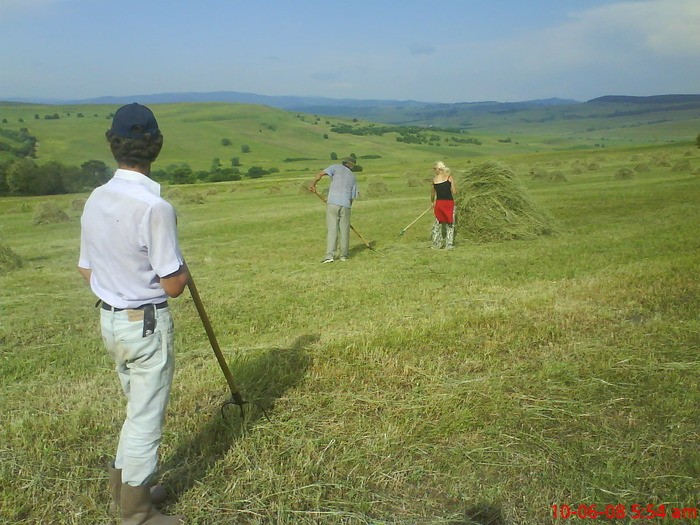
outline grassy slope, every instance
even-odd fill
[[[691,109],[629,115],[624,113],[636,109],[623,104],[584,104],[515,112],[498,115],[492,113],[471,115],[469,133],[458,138],[475,137],[482,141],[482,145],[447,146],[447,139],[453,134],[439,133],[443,146],[409,145],[396,142],[396,133],[390,133],[380,137],[351,136],[330,132],[331,123],[354,123],[348,119],[291,113],[263,106],[216,103],[163,104],[152,106],[167,137],[160,161],[161,168],[177,162],[187,162],[196,170],[209,170],[213,158],[219,158],[226,167],[234,156],[240,157],[245,172],[250,166],[276,167],[284,174],[291,170],[293,175],[305,170],[316,170],[326,165],[333,151],[342,157],[351,153],[358,155],[381,155],[382,159],[360,161],[366,169],[377,170],[401,160],[412,163],[430,163],[438,158],[454,158],[510,155],[537,152],[608,147],[637,146],[644,144],[693,141],[700,126],[700,111]],[[63,163],[76,165],[92,159],[113,163],[105,147],[104,134],[109,125],[108,115],[118,106],[95,105],[91,106],[0,106],[0,127],[15,130],[25,126],[39,139],[38,161],[58,160]],[[287,163],[284,159],[301,157],[315,160]],[[59,120],[45,120],[43,116],[59,113]],[[234,145],[227,147],[220,145],[223,138],[229,138]],[[243,143],[251,147],[252,153],[241,154]],[[0,152],[0,161],[9,156]],[[448,121],[442,125],[459,125]],[[500,142],[510,138],[510,143]]]
[[[254,412],[243,425],[235,417],[226,423],[219,418],[227,391],[188,294],[172,302],[177,324],[178,368],[162,451],[164,484],[178,495],[168,509],[185,513],[196,523],[553,523],[550,505],[698,505],[698,174],[653,168],[632,180],[615,181],[613,174],[619,168],[664,154],[672,161],[686,157],[689,146],[507,157],[536,201],[558,219],[560,234],[530,242],[459,246],[450,254],[427,249],[428,217],[411,227],[400,240],[396,235],[428,205],[427,188],[409,188],[404,170],[425,173],[432,157],[407,149],[401,164],[382,163],[359,177],[365,189],[369,180],[382,179],[393,193],[357,201],[352,224],[375,246],[371,253],[354,237],[352,258],[346,264],[318,265],[324,247],[323,208],[315,198],[271,179],[207,186],[214,190],[204,205],[178,205],[181,242],[223,347],[246,397],[261,399],[268,407],[270,421]],[[3,325],[0,325],[3,426],[0,426],[0,519],[8,523],[108,523],[105,465],[111,458],[123,408],[108,358],[97,331],[93,298],[76,271],[80,212],[71,211],[71,222],[31,227],[31,207],[43,198],[0,199],[0,236],[27,261],[23,268],[1,275]],[[179,135],[210,125],[209,138],[222,136],[221,121],[211,121],[203,111],[193,118],[182,107],[162,107],[174,143]],[[566,173],[569,183],[543,183],[525,177],[535,164]],[[296,131],[312,127],[271,110],[264,121]],[[298,140],[285,134],[278,147],[251,132],[245,139],[256,149],[283,147]],[[476,163],[474,157],[452,158],[456,174]],[[76,196],[52,198],[68,209]],[[180,148],[194,148],[187,140],[171,149],[170,160]],[[576,172],[594,161],[602,167]]]

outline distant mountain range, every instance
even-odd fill
[[[442,106],[446,103],[433,103],[409,100],[361,99],[339,99],[323,97],[283,96],[271,96],[240,92],[228,91],[206,92],[163,93],[146,95],[110,96],[81,99],[31,98],[11,98],[6,101],[33,104],[70,105],[97,104],[127,104],[135,101],[144,104],[211,102],[239,103],[265,105],[291,111],[301,111],[310,108],[338,108],[397,107],[415,107]],[[538,106],[577,104],[576,100],[553,98],[525,101],[514,103],[519,105]],[[494,101],[465,104],[501,104]]]
[[[450,103],[434,103],[409,100],[355,99],[338,99],[321,97],[271,96],[230,91],[206,92],[195,92],[118,96],[105,96],[96,98],[68,100],[29,98],[16,98],[0,104],[36,104],[69,105],[105,104],[116,105],[137,102],[144,104],[220,102],[264,105],[284,110],[318,115],[360,119],[384,124],[430,126],[447,126],[468,129],[474,127],[479,120],[496,116],[525,121],[559,118],[577,118],[601,107],[604,114],[655,113],[674,110],[691,110],[700,109],[700,94],[673,94],[642,97],[618,95],[605,96],[582,102],[570,99],[553,98],[515,102],[501,102],[493,101]],[[535,111],[539,116],[531,115]]]

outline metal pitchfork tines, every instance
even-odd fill
[[[265,410],[260,404],[255,402],[244,400],[239,390],[236,386],[234,379],[221,350],[211,324],[194,281],[190,273],[188,283],[188,287],[201,320],[208,336],[209,340],[218,362],[228,384],[231,395],[231,400],[224,403],[221,408],[222,417],[226,418],[224,410],[227,405],[235,405],[239,407],[242,419],[244,416],[243,405],[250,404],[259,407],[267,419],[269,419]]]

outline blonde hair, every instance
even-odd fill
[[[450,168],[449,168],[445,165],[443,161],[435,161],[432,168],[437,169],[440,171],[443,171],[448,173],[450,172]]]

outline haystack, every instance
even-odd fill
[[[166,194],[166,199],[171,200],[176,200],[182,198],[183,194],[182,190],[178,189],[180,188],[170,189]]]
[[[687,159],[683,159],[677,161],[673,166],[671,170],[673,172],[682,172],[691,173],[692,169],[690,161]]]
[[[403,174],[407,183],[407,186],[412,188],[415,187],[427,186],[427,182],[430,178],[428,176],[422,177],[417,173],[412,171],[408,171]]]
[[[206,202],[202,194],[197,192],[185,194],[181,197],[179,202],[184,205],[191,204],[203,204]]]
[[[634,178],[635,177],[635,173],[632,169],[628,168],[619,168],[615,173],[614,178],[617,180],[629,180]]]
[[[384,182],[374,180],[376,181],[370,181],[367,186],[367,191],[366,195],[369,197],[375,197],[388,195],[392,192]]]
[[[9,271],[13,269],[19,268],[23,265],[23,261],[21,257],[14,252],[10,247],[0,242],[0,273],[4,273]]]
[[[33,221],[33,225],[38,225],[51,224],[69,221],[70,220],[67,214],[53,202],[46,201],[40,203],[36,206]]]
[[[85,199],[74,199],[71,203],[71,211],[80,212],[82,212],[83,209],[86,201]]]
[[[545,211],[539,209],[527,196],[524,188],[511,169],[497,162],[491,161],[475,167],[461,181],[455,204],[458,235],[462,238],[477,242],[486,242],[533,238],[540,235],[554,233],[553,220]]]
[[[305,182],[298,185],[298,189],[297,193],[298,195],[302,195],[310,193],[308,189],[311,183],[311,181],[307,182]]]

